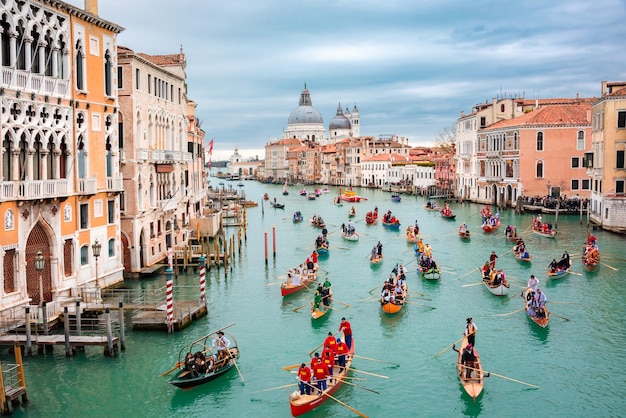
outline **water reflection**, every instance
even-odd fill
[[[475,417],[479,416],[482,412],[483,406],[482,401],[484,390],[479,395],[475,400],[465,392],[460,384],[459,385],[462,391],[461,395],[461,399],[464,405],[463,415],[467,417]]]

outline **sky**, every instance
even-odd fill
[[[99,0],[99,16],[126,28],[118,37],[118,44],[139,52],[156,55],[178,53],[182,44],[187,62],[188,96],[198,104],[197,113],[208,140],[214,138],[213,161],[229,158],[236,146],[244,157],[264,157],[264,144],[281,137],[291,112],[297,107],[305,82],[314,107],[321,112],[327,130],[340,102],[343,109],[358,106],[362,136],[396,135],[409,139],[410,146],[433,145],[444,130],[452,128],[462,112],[469,113],[474,105],[500,97],[550,98],[559,97],[599,97],[602,81],[626,81],[626,2],[622,0],[527,0],[514,2],[495,0],[359,0],[237,0],[233,1],[149,0]],[[70,4],[83,8],[84,0],[68,0]]]

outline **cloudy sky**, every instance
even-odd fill
[[[280,136],[306,82],[314,107],[320,111],[327,127],[340,102],[343,108],[359,106],[362,135],[395,134],[409,138],[410,146],[433,144],[439,132],[453,126],[461,111],[469,112],[474,105],[501,95],[531,98],[599,96],[601,80],[626,80],[626,4],[623,0],[513,1],[485,0],[356,0],[235,0],[231,1],[177,0],[99,0],[99,16],[125,27],[117,42],[138,52],[158,55],[178,52],[181,44],[186,55],[189,96],[198,103],[197,112],[208,139],[215,138],[214,160],[231,155],[235,145],[245,156],[262,155],[265,143]],[[68,0],[72,4],[83,8],[83,0]]]

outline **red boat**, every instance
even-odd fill
[[[302,290],[309,287],[307,286],[312,283],[316,281],[317,275],[317,271],[312,271],[314,272],[308,274],[307,277],[298,284],[290,283],[286,281],[282,283],[280,288],[281,292],[281,296],[285,297],[286,296],[293,294]]]
[[[488,219],[486,223],[484,223],[482,227],[484,232],[489,233],[499,228],[500,224],[499,218],[493,226],[489,221]]]
[[[332,379],[327,385],[327,389],[320,394],[317,394],[317,389],[312,389],[312,395],[300,394],[299,389],[290,394],[289,400],[292,414],[295,418],[296,417],[311,411],[319,406],[327,400],[342,384],[343,380],[346,376],[351,365],[355,347],[355,343],[353,338],[352,345],[346,357],[346,366],[340,373],[338,364],[333,365],[333,374]]]
[[[376,207],[374,211],[367,212],[366,216],[365,217],[366,224],[370,225],[375,224],[378,220],[378,210]]]

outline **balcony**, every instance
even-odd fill
[[[90,178],[86,179],[84,178],[80,178],[82,179],[78,179],[78,194],[87,195],[92,195],[96,193],[97,187],[97,183],[96,178]]]
[[[69,98],[69,80],[65,80],[33,73],[23,70],[19,70],[12,68],[2,67],[2,86],[6,89],[23,91],[27,93],[33,93],[58,97]]]
[[[107,177],[107,190],[111,192],[119,192],[123,191],[123,177],[119,176],[115,176],[117,177]]]
[[[498,183],[503,181],[502,177],[498,176],[487,176],[483,179],[487,182],[494,182]]]
[[[69,179],[57,179],[53,180],[12,181],[0,182],[0,201],[23,200],[29,200],[51,198],[62,197],[69,196]]]

